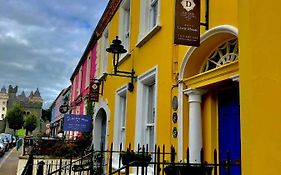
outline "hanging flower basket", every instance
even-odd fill
[[[212,173],[212,167],[203,166],[205,167],[199,166],[192,166],[176,165],[169,165],[164,168],[164,170],[166,175],[172,175],[176,174],[187,175],[211,175]]]
[[[124,165],[135,166],[142,166],[147,167],[150,162],[152,158],[150,154],[148,153],[141,153],[143,152],[136,153],[132,151],[130,152],[126,151],[128,152],[121,152],[121,156],[120,154],[122,160],[122,164]]]

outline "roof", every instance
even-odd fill
[[[110,0],[108,3],[106,8],[95,29],[93,32],[91,37],[88,43],[86,48],[83,53],[82,56],[75,69],[71,76],[70,80],[73,81],[74,77],[79,70],[80,67],[84,61],[87,57],[87,55],[91,49],[96,43],[99,38],[101,37],[102,33],[106,27],[108,23],[109,23],[116,12],[122,0]]]

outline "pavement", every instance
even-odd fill
[[[1,159],[0,164],[0,175],[16,175],[17,173],[17,169],[19,157],[22,153],[22,149],[17,150],[15,146],[14,148],[12,148],[7,152],[5,153]]]

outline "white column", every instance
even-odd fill
[[[202,91],[191,89],[187,89],[184,93],[189,96],[189,157],[190,163],[200,163],[200,151],[202,147],[202,130],[201,111],[201,97],[203,93]]]

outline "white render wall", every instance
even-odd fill
[[[7,109],[8,94],[4,93],[0,93],[0,121],[4,119],[6,117]]]

